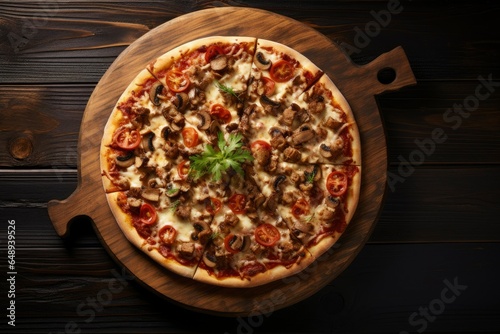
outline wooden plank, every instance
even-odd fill
[[[498,4],[487,1],[481,1],[470,4],[432,3],[424,1],[401,4],[401,11],[386,18],[380,18],[381,12],[387,9],[387,1],[344,2],[338,3],[311,0],[306,7],[303,1],[288,1],[286,6],[268,1],[205,1],[191,0],[173,3],[142,2],[138,3],[114,2],[81,2],[75,3],[24,1],[20,4],[14,1],[2,2],[0,10],[4,15],[0,27],[5,42],[1,44],[0,83],[76,83],[96,83],[113,61],[125,47],[150,30],[171,19],[196,10],[227,5],[259,8],[275,12],[303,22],[349,50],[355,62],[368,63],[377,56],[399,45],[403,46],[407,52],[417,79],[473,79],[480,73],[499,73],[499,51],[497,47],[498,36],[493,29],[485,29],[484,22],[495,22],[500,10]],[[463,39],[463,35],[476,36],[474,41]],[[377,16],[382,25],[377,25]],[[372,31],[365,35],[371,26]]]
[[[65,326],[73,326],[86,333],[137,333],[194,333],[250,333],[254,332],[319,333],[334,332],[355,333],[399,333],[403,331],[414,332],[426,325],[427,333],[446,332],[461,333],[476,332],[493,333],[500,331],[500,318],[499,290],[494,288],[499,272],[497,264],[500,243],[473,244],[367,245],[348,269],[335,280],[311,297],[291,307],[275,311],[271,300],[267,305],[268,315],[255,314],[250,317],[233,318],[215,317],[186,310],[160,298],[139,284],[111,260],[102,249],[26,249],[17,251],[16,304],[16,330],[59,333],[65,331]],[[418,314],[420,307],[429,309],[432,321],[423,321],[424,317]],[[449,284],[460,287],[455,294],[450,288],[443,293]],[[449,300],[441,310],[439,302],[443,297]],[[409,323],[409,317],[416,312],[415,322]],[[0,250],[0,256],[5,257],[5,250]],[[196,321],[184,321],[195,317]],[[440,312],[434,316],[432,310]]]
[[[432,131],[437,128],[442,128],[447,139],[435,145],[433,154],[424,154],[424,164],[445,163],[484,163],[500,163],[500,90],[494,92],[486,99],[480,102],[477,110],[471,111],[467,119],[454,113],[446,115],[452,119],[444,118],[446,112],[456,104],[460,104],[470,96],[475,94],[476,87],[481,83],[477,80],[463,82],[420,82],[415,86],[378,97],[379,105],[387,135],[389,163],[398,164],[405,160],[418,159],[418,151],[423,151],[414,141],[425,142],[432,139]],[[36,168],[76,168],[78,135],[83,112],[95,85],[83,85],[12,85],[0,86],[0,146],[7,147],[18,138],[29,138],[33,146],[32,152],[25,160],[16,160],[10,155],[8,150],[0,150],[0,167],[8,168],[14,166]]]
[[[499,184],[500,166],[476,166],[460,167],[455,166],[447,168],[441,167],[418,168],[402,182],[394,182],[394,191],[388,188],[380,217],[369,243],[396,243],[441,242],[500,241],[500,225],[496,223],[500,214],[500,208],[497,200],[500,196]],[[46,211],[46,203],[52,199],[65,199],[76,189],[76,171],[69,171],[58,174],[51,171],[41,174],[37,171],[22,173],[15,171],[11,173],[0,173],[0,204],[2,216],[11,219],[20,219],[23,236],[18,247],[39,247],[45,245],[59,246],[60,242],[52,227]],[[77,240],[80,232],[86,236],[82,242],[92,245],[100,244],[94,238],[92,230],[87,223],[80,224],[77,220],[73,228],[78,228],[72,233]],[[391,167],[388,171],[398,175],[398,167]]]

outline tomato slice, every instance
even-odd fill
[[[207,63],[208,63],[218,55],[220,54],[224,54],[224,52],[222,48],[217,45],[212,45],[208,47],[206,52],[205,55],[205,59]]]
[[[292,214],[297,218],[298,218],[303,215],[308,213],[310,209],[310,206],[307,200],[303,198],[299,198],[293,206],[292,209]]]
[[[220,104],[215,104],[211,107],[210,114],[212,115],[218,119],[224,124],[226,124],[230,122],[232,118],[230,111]]]
[[[197,146],[199,142],[199,137],[198,133],[194,128],[190,127],[186,127],[181,131],[185,147],[191,148]]]
[[[272,146],[267,142],[263,140],[255,140],[251,145],[251,150],[261,149],[268,150],[272,150]]]
[[[237,249],[233,249],[232,245],[237,237],[233,234],[231,233],[225,237],[224,242],[225,249],[229,252],[233,254],[237,253],[241,250]]]
[[[272,65],[269,71],[271,78],[272,79],[277,82],[285,82],[291,79],[294,75],[294,66],[289,62],[282,59]]]
[[[326,187],[329,193],[333,196],[337,196],[337,197],[342,195],[347,191],[348,183],[348,179],[347,175],[343,172],[339,171],[334,171],[328,175],[326,183]]]
[[[280,238],[280,233],[278,229],[272,225],[268,224],[269,223],[265,223],[260,225],[256,228],[254,233],[256,241],[263,246],[267,247],[271,247],[275,245]]]
[[[160,229],[159,233],[159,237],[162,242],[168,245],[170,245],[174,242],[177,235],[177,231],[176,230],[173,226],[169,225],[165,225]]]
[[[228,203],[228,205],[231,210],[236,214],[241,214],[245,212],[245,208],[247,200],[246,196],[242,194],[234,194],[229,198]]]
[[[264,95],[269,96],[273,94],[275,90],[275,82],[271,79],[267,77],[262,77],[261,79],[263,80],[265,89],[264,94]]]
[[[190,167],[190,161],[188,160],[182,160],[177,167],[178,174],[182,179],[186,179],[189,173]]]
[[[114,134],[113,138],[113,142],[119,147],[125,150],[132,150],[138,147],[141,142],[142,138],[140,134],[137,130],[129,128],[123,128]]]
[[[222,202],[219,199],[211,197],[206,200],[206,209],[211,215],[215,215],[220,210],[222,206]]]
[[[169,70],[171,71],[167,72],[165,80],[168,87],[171,91],[176,92],[182,92],[186,90],[189,86],[190,84],[190,80],[188,76],[182,72],[178,70]]]
[[[153,206],[147,203],[143,203],[140,208],[140,220],[143,224],[147,225],[151,225],[155,223],[157,219],[157,215],[156,211]]]

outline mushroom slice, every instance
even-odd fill
[[[118,166],[126,168],[134,164],[135,158],[133,151],[131,151],[126,154],[122,156],[116,156],[115,161]]]
[[[286,176],[284,175],[278,175],[275,179],[273,183],[274,190],[276,191],[280,191],[281,189],[278,187],[286,180]]]
[[[189,103],[189,98],[188,94],[187,94],[183,92],[177,94],[173,97],[171,101],[178,111],[184,111],[187,107]]]
[[[205,111],[201,111],[196,115],[198,116],[200,120],[200,124],[197,126],[199,130],[206,130],[210,128],[211,122],[211,117],[209,113]]]
[[[175,185],[171,183],[167,185],[166,190],[166,196],[170,198],[176,197],[180,192],[180,188],[175,186]]]
[[[141,196],[145,199],[153,202],[157,202],[159,199],[160,193],[160,189],[158,188],[147,188],[142,191]]]
[[[223,55],[219,55],[210,61],[210,63],[211,69],[215,71],[221,71],[223,70],[228,66],[227,57]]]
[[[320,153],[323,157],[328,159],[332,157],[333,155],[333,153],[331,147],[323,143],[320,146]]]
[[[155,149],[153,142],[155,135],[153,132],[148,132],[143,136],[141,146],[147,151],[154,151]]]
[[[156,81],[151,87],[149,91],[149,98],[153,105],[158,106],[162,103],[161,102],[159,96],[162,92],[164,87],[163,86],[159,81]]]
[[[269,106],[273,108],[279,108],[281,105],[282,104],[278,102],[271,99],[265,95],[261,95],[260,100],[261,104],[265,107],[265,106]]]
[[[203,256],[203,261],[208,267],[213,268],[215,267],[217,263],[217,260],[216,255],[210,252],[205,252]]]
[[[291,143],[294,145],[299,145],[310,140],[314,138],[315,134],[316,133],[312,130],[310,129],[308,130],[300,131],[294,134],[290,137]]]
[[[272,63],[271,60],[266,59],[262,53],[261,51],[257,52],[254,59],[254,63],[258,69],[263,70],[267,70],[271,67]]]

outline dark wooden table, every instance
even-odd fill
[[[451,333],[500,332],[500,292],[499,288],[500,228],[500,38],[498,27],[500,5],[492,1],[472,1],[467,4],[436,3],[427,1],[182,1],[145,2],[125,1],[4,1],[0,3],[0,289],[1,332],[10,333],[213,333]],[[364,64],[399,45],[405,49],[417,80],[417,85],[377,97],[387,135],[389,167],[386,199],[377,225],[368,243],[347,270],[312,297],[285,309],[275,310],[270,303],[268,313],[236,318],[219,317],[187,310],[158,296],[129,276],[106,251],[87,220],[76,220],[72,226],[70,238],[62,239],[56,234],[47,213],[47,201],[67,198],[77,186],[77,168],[79,127],[86,104],[98,81],[117,56],[132,42],[160,24],[187,13],[216,6],[243,6],[259,8],[287,16],[307,24],[342,46],[356,63]],[[8,240],[15,241],[15,254],[8,247]],[[9,324],[15,314],[15,328]]]

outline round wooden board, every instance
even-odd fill
[[[152,290],[185,307],[217,315],[238,316],[267,313],[291,305],[312,295],[339,275],[352,261],[362,248],[372,232],[381,207],[386,186],[387,157],[384,131],[374,96],[381,93],[415,83],[415,79],[403,50],[398,48],[384,54],[368,65],[358,66],[352,63],[339,47],[317,31],[299,22],[273,13],[255,9],[226,7],[198,11],[174,19],[152,30],[133,43],[115,60],[96,87],[87,105],[82,122],[79,141],[79,179],[77,190],[66,200],[49,202],[49,214],[58,234],[62,236],[67,235],[69,223],[79,216],[89,216],[93,221],[98,235],[112,256],[141,282]],[[217,35],[258,37],[280,42],[301,52],[329,75],[339,88],[353,109],[360,131],[362,143],[362,188],[358,208],[353,219],[337,245],[300,274],[258,287],[234,289],[212,286],[181,277],[164,269],[128,242],[116,223],[107,203],[103,189],[99,164],[99,148],[105,124],[117,100],[128,84],[148,63],[172,48],[198,38]],[[396,79],[386,86],[377,80],[377,73],[388,66],[396,71]]]

